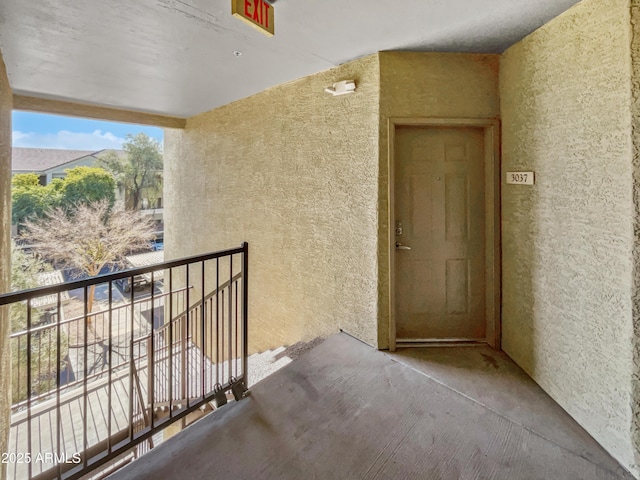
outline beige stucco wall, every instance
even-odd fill
[[[630,37],[629,0],[585,0],[506,51],[501,61],[500,82],[503,133],[502,172],[511,171],[536,171],[535,187],[502,185],[503,249],[503,349],[608,450],[627,467],[639,473],[632,440],[633,404],[632,378],[638,374],[632,363],[633,329],[632,318],[634,211],[631,138]]]
[[[244,240],[250,241],[251,277],[250,306],[254,348],[265,348],[343,329],[380,348],[388,348],[388,244],[387,207],[388,117],[496,118],[499,114],[498,85],[498,55],[384,52],[287,84],[190,119],[184,131],[167,131],[165,145],[167,195],[173,200],[165,212],[167,258],[230,247]],[[333,98],[322,93],[325,86],[345,78],[357,79],[357,94]]]
[[[166,257],[172,258],[237,246],[248,240],[250,251],[250,340],[252,349],[269,348],[334,332],[341,328],[373,345],[377,345],[378,135],[379,64],[376,54],[324,72],[276,87],[256,95],[189,119],[184,130],[167,130],[165,138],[165,196],[172,199],[165,209]],[[352,78],[357,81],[357,93],[333,98],[324,92],[324,88],[337,81]]]
[[[11,176],[11,130],[12,94],[1,53],[0,54],[0,294],[10,290],[10,255],[11,207],[10,180]],[[7,445],[9,430],[10,383],[9,378],[10,365],[9,344],[9,322],[7,309],[0,307],[0,385],[4,386],[0,390],[0,452],[7,452]],[[0,464],[0,480],[5,479],[6,469],[6,464]]]
[[[632,130],[633,152],[633,178],[634,226],[634,241],[633,256],[634,260],[633,314],[633,359],[632,396],[633,422],[632,429],[635,452],[635,464],[640,466],[640,0],[631,0],[631,12],[632,38],[631,47],[632,69]],[[640,468],[636,468],[636,473],[639,473]]]
[[[379,316],[380,324],[378,341],[381,348],[388,348],[389,310],[389,287],[388,194],[388,118],[394,117],[483,118],[498,118],[499,112],[498,78],[499,56],[468,54],[404,52],[380,52],[380,141],[379,252]]]

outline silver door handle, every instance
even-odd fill
[[[397,242],[395,246],[396,246],[396,250],[411,250],[411,248],[410,246],[402,245],[401,243]]]

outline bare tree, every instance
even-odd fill
[[[152,222],[135,211],[111,212],[107,202],[99,202],[92,204],[80,204],[74,212],[66,212],[60,208],[49,211],[44,218],[26,222],[23,237],[32,244],[40,255],[74,269],[79,275],[86,274],[90,276],[98,275],[105,265],[123,263],[125,255],[131,251],[147,247],[154,236]],[[95,286],[90,286],[87,302],[88,312],[92,311],[94,299]]]

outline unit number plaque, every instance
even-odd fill
[[[506,172],[506,184],[527,185],[534,185],[534,172]]]

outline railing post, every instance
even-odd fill
[[[248,257],[248,242],[243,242],[242,246],[243,250],[242,279],[243,284],[242,313],[242,349],[243,347],[242,356],[242,367],[245,387],[249,385],[248,380],[248,320],[248,268],[249,264]]]

